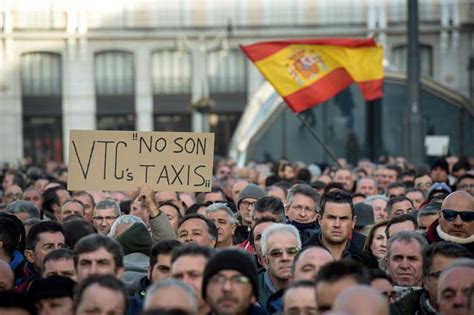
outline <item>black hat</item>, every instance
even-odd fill
[[[258,186],[254,184],[249,184],[240,192],[238,197],[237,208],[238,208],[241,202],[246,198],[253,198],[257,200],[265,196],[266,195],[264,190]]]
[[[431,170],[438,167],[444,169],[449,175],[449,167],[448,163],[445,159],[441,158],[437,159],[435,159],[431,164]]]
[[[222,270],[235,270],[240,272],[247,277],[248,277],[252,286],[254,296],[258,299],[258,282],[256,265],[251,255],[242,250],[236,249],[224,249],[209,259],[207,263],[204,271],[202,289],[202,296],[205,300],[207,287],[210,277]]]
[[[44,299],[50,298],[69,297],[73,298],[73,292],[75,283],[72,279],[60,276],[52,276],[42,279],[35,280],[31,285],[28,291],[28,295],[32,300],[37,301]]]

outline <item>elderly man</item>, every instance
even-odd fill
[[[442,204],[439,219],[432,224],[428,229],[426,236],[429,243],[437,242],[443,240],[453,242],[461,245],[467,248],[472,253],[474,253],[474,197],[464,191],[455,191],[446,197]]]
[[[454,314],[459,315],[470,315],[468,307],[468,294],[469,290],[472,290],[474,281],[474,263],[473,259],[461,259],[455,262],[446,270],[442,272],[438,281],[437,294],[437,302],[439,306],[439,315],[450,315]]]
[[[341,183],[343,187],[344,190],[349,193],[352,193],[354,184],[354,177],[350,169],[342,168],[336,171],[334,175],[334,182]]]
[[[235,218],[231,209],[224,203],[215,203],[207,207],[206,211],[206,215],[208,219],[214,223],[218,231],[218,235],[216,247],[222,249],[227,248],[233,246],[233,237],[236,227],[237,220]]]
[[[33,187],[29,187],[24,191],[22,199],[29,202],[33,203],[38,209],[42,209],[42,206],[43,200],[41,192],[37,189]]]
[[[435,314],[438,308],[437,301],[437,290],[438,280],[440,273],[447,269],[451,263],[460,258],[468,258],[473,256],[463,247],[454,243],[442,242],[431,244],[423,250],[423,284],[424,288],[410,293],[390,306],[392,315],[413,314]]]
[[[364,202],[364,203],[369,205],[373,207],[372,208],[374,215],[374,222],[375,224],[380,222],[388,218],[388,215],[386,207],[387,207],[388,198],[386,196],[382,195],[374,195],[367,197]]]
[[[241,250],[229,249],[225,249],[209,259],[204,272],[202,288],[202,296],[207,302],[211,310],[210,314],[218,315],[221,314],[266,314],[260,307],[256,305],[258,291],[257,270],[252,258],[249,254]]]
[[[83,218],[85,213],[84,211],[84,207],[80,201],[78,200],[70,200],[65,202],[61,208],[61,214],[60,219],[62,223],[66,217],[73,215],[79,215]]]
[[[110,231],[113,224],[120,215],[120,208],[119,204],[114,201],[109,199],[105,199],[97,203],[94,209],[93,218],[93,225],[97,230],[99,234],[104,236],[108,235]]]
[[[297,253],[301,248],[301,241],[298,231],[294,226],[278,223],[270,226],[263,232],[261,241],[262,261],[265,268],[265,272],[261,272],[258,277],[259,290],[258,295],[258,300],[259,304],[265,307],[270,296],[277,291],[285,288],[290,283],[291,277],[291,269],[294,258]]]
[[[394,235],[388,240],[387,249],[387,255],[386,259],[388,268],[388,274],[392,279],[397,290],[402,296],[408,293],[412,290],[421,288],[422,284],[422,274],[423,261],[422,250],[427,244],[426,240],[420,233],[413,231],[401,231]]]
[[[372,196],[377,194],[377,185],[374,179],[370,177],[363,177],[358,180],[356,184],[356,193],[360,193],[363,194],[368,197]]]

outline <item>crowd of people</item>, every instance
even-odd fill
[[[199,193],[156,191],[145,184],[135,191],[68,191],[67,186],[67,168],[50,161],[41,168],[36,166],[4,167],[1,174],[2,182],[0,212],[0,314],[149,314],[287,314],[372,314],[376,315],[401,314],[474,315],[474,160],[451,157],[434,159],[428,167],[414,167],[402,158],[384,158],[374,162],[364,158],[354,166],[341,159],[335,164],[291,162],[285,159],[270,163],[250,163],[244,167],[237,167],[231,158],[215,159],[212,191]]]

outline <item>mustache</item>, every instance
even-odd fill
[[[230,301],[236,303],[240,302],[237,300],[239,299],[237,299],[231,295],[226,294],[226,295],[223,296],[217,300],[217,303],[220,304],[222,302],[226,301]]]

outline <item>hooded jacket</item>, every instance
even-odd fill
[[[125,271],[122,277],[122,280],[126,286],[129,293],[132,294],[136,292],[139,286],[140,279],[147,275],[149,263],[149,257],[152,247],[152,242],[151,237],[146,227],[143,223],[135,223],[124,232],[117,237],[117,240],[122,246],[124,254],[124,263]]]

